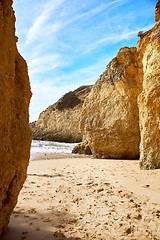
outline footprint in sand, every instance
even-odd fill
[[[30,208],[27,212],[27,213],[32,214],[36,214],[37,213],[35,209],[33,207],[31,210]]]
[[[27,232],[22,232],[22,235],[21,240],[25,240],[27,236],[28,232],[26,231]]]
[[[41,230],[40,227],[36,227],[35,229],[36,231],[40,231]]]
[[[35,184],[35,182],[33,181],[31,181],[31,184]]]

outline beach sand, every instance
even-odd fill
[[[87,239],[108,240],[112,239],[119,240],[125,239],[134,240],[160,240],[160,170],[153,170],[147,171],[139,169],[139,164],[137,160],[111,160],[93,159],[92,157],[67,154],[38,154],[32,158],[28,168],[28,176],[19,196],[18,202],[11,217],[6,234],[0,239],[3,240],[64,240],[80,240]]]

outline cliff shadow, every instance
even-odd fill
[[[61,211],[52,211],[44,212],[42,213],[32,209],[28,210],[30,211],[25,211],[25,209],[19,209],[18,211],[14,211],[14,212],[11,216],[10,222],[5,233],[1,236],[0,240],[32,240],[30,239],[39,240],[82,240],[82,239],[78,237],[72,236],[67,237],[65,234],[67,231],[67,227],[69,224],[69,229],[73,229],[72,230],[71,232],[76,232],[76,229],[74,229],[75,225],[78,221],[77,216],[71,214],[64,211],[60,212]]]

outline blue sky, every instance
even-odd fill
[[[137,33],[141,30],[145,31],[153,27],[155,23],[154,18],[156,0],[14,0],[13,7],[16,13],[16,34],[19,38],[18,47],[20,53],[27,61],[31,86],[33,95],[30,106],[30,121],[35,121],[38,117],[39,113],[55,102],[63,95],[67,92],[73,90],[82,85],[94,84],[99,75],[105,70],[106,66],[116,55],[119,49],[125,46],[132,47],[137,45]]]

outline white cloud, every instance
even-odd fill
[[[55,54],[51,55],[48,55],[37,58],[34,59],[29,62],[28,63],[29,74],[30,76],[37,73],[41,73],[47,71],[51,69],[53,69],[53,65],[57,67],[59,66],[60,62],[59,57],[60,59],[59,55]]]
[[[80,19],[93,16],[99,13],[109,7],[118,3],[118,2],[122,2],[125,0],[116,0],[106,4],[102,4],[98,7],[92,9],[81,14],[77,15],[76,15],[72,18],[71,19],[72,12],[67,12],[67,11],[59,16],[58,15],[58,19],[54,18],[54,22],[49,22],[51,23],[46,24],[47,20],[49,19],[51,15],[54,16],[54,10],[55,10],[66,0],[60,0],[56,2],[52,0],[45,5],[43,10],[39,17],[36,19],[32,26],[29,30],[27,34],[26,40],[26,44],[28,44],[34,41],[40,37],[44,38],[48,35],[52,36],[51,35],[52,33],[57,32],[61,29],[74,22]],[[61,12],[63,12],[63,8],[62,6]]]
[[[104,71],[107,64],[116,54],[118,50],[123,44],[136,46],[137,35],[140,30],[146,31],[153,26],[149,26],[153,21],[145,21],[151,13],[151,1],[146,2],[145,0],[141,1],[113,0],[95,0],[91,1],[87,0],[43,0],[39,1],[23,0],[24,1],[14,0],[14,2],[19,1],[16,5],[22,4],[19,13],[22,18],[16,17],[20,24],[19,29],[24,27],[24,31],[19,31],[21,33],[19,47],[20,51],[28,63],[29,68],[29,72],[33,95],[31,102],[31,120],[35,120],[38,116],[38,114],[51,104],[58,100],[63,94],[80,86],[94,83],[99,75]],[[30,7],[33,1],[32,11],[26,11],[26,5],[30,10]],[[144,6],[144,8],[138,8],[135,6]],[[141,27],[148,25],[145,29]]]
[[[114,1],[113,1],[109,3],[105,4],[101,4],[100,6],[93,9],[77,16],[71,19],[67,22],[65,23],[68,24],[69,24],[75,21],[85,17],[91,17],[89,16],[94,15],[100,13],[100,12],[105,10],[106,8],[119,2],[125,1],[123,0],[116,0]]]
[[[51,55],[49,55],[37,58],[32,60],[28,63],[29,67],[34,67],[36,65],[40,65],[45,63],[46,64],[50,63],[48,62],[57,61],[59,59],[59,55],[55,54]]]
[[[103,44],[113,43],[117,43],[123,40],[128,40],[133,37],[136,37],[139,31],[144,31],[144,32],[153,27],[153,25],[149,25],[149,26],[141,28],[139,28],[135,30],[130,30],[127,28],[123,30],[123,32],[116,34],[118,33],[112,34],[111,35],[101,39],[89,45],[88,45],[87,49],[82,53],[86,54],[101,46]]]
[[[59,67],[62,68],[65,66],[69,65],[70,63],[69,59],[64,55],[60,54],[54,54],[50,55],[45,55],[40,57],[34,58],[30,61],[29,60],[28,65],[29,73],[30,77],[34,79],[33,75],[36,74],[41,74],[51,70],[51,71],[54,70]]]
[[[54,9],[55,9],[61,5],[65,0],[59,0],[57,1],[51,0],[45,4],[44,8],[41,14],[40,15],[33,24],[31,28],[29,30],[27,34],[26,43],[28,44],[36,39],[41,34],[45,34],[41,31],[43,31],[42,26],[43,28],[44,24],[46,21],[50,16]],[[59,29],[60,25],[58,24],[53,24],[52,27],[52,31],[57,31]]]

